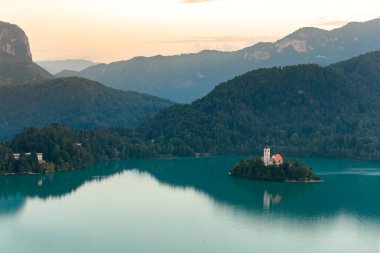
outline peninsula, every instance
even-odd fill
[[[264,156],[255,158],[253,157],[244,160],[240,160],[230,171],[230,174],[233,176],[256,180],[276,181],[281,182],[321,182],[320,177],[314,175],[313,170],[303,163],[297,160],[290,160],[288,159],[284,160],[280,154],[275,154],[272,156],[270,156],[270,149],[268,146],[264,148]]]

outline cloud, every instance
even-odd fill
[[[350,22],[346,20],[333,20],[331,21],[326,21],[317,23],[314,25],[325,26],[341,26],[345,25]]]
[[[213,43],[218,42],[216,43],[225,42],[241,42],[262,41],[273,41],[279,37],[277,36],[262,36],[258,37],[250,36],[206,36],[202,37],[196,37],[180,40],[169,40],[149,41],[145,41],[145,43],[174,43],[172,44],[179,43]]]
[[[346,23],[350,23],[346,20],[336,20],[332,21],[329,21],[317,24],[317,25],[330,26],[342,26],[348,24]]]
[[[213,0],[182,0],[181,3],[201,3],[215,1]]]

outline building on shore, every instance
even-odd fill
[[[37,153],[36,156],[37,156],[37,160],[39,164],[45,163],[45,161],[43,159],[43,153]],[[15,160],[19,160],[21,155],[21,153],[13,153],[13,157]],[[31,156],[32,153],[28,152],[29,153],[25,153],[25,156]]]
[[[43,164],[41,163],[45,163],[45,161],[43,159],[43,153],[37,153],[37,157],[38,163]]]

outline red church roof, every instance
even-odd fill
[[[278,162],[282,161],[281,162],[283,161],[283,157],[279,154],[274,154],[272,158],[273,158]]]

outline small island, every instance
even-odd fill
[[[247,159],[241,160],[230,170],[230,174],[233,176],[256,180],[276,181],[281,182],[321,182],[320,177],[313,174],[313,170],[303,163],[299,161],[292,159],[283,159],[281,155],[275,153],[271,158],[270,153],[270,148],[265,146],[264,151],[264,157],[251,157]]]

